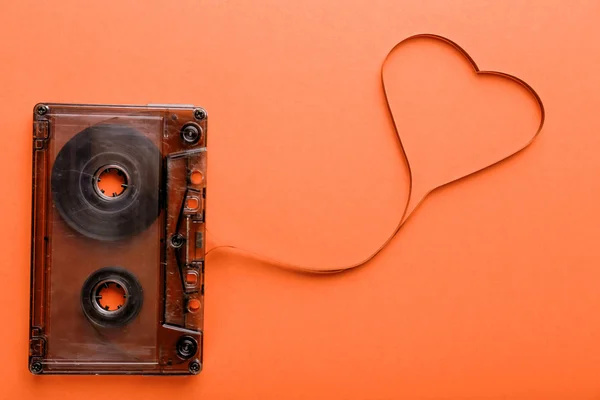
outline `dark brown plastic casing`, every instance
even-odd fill
[[[33,126],[33,186],[30,331],[29,368],[35,374],[196,374],[202,369],[202,348],[205,235],[207,114],[201,107],[174,105],[138,106],[75,105],[43,103],[35,106]],[[97,276],[120,283],[127,288],[127,304],[112,314],[94,306],[94,293],[89,292]],[[92,190],[98,179],[94,172],[115,165],[128,177],[127,195],[115,200]]]

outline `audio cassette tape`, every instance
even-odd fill
[[[33,136],[33,186],[31,291],[29,369],[35,374],[198,374],[202,368],[207,138],[207,115],[204,109],[192,106],[159,105],[151,106],[126,106],[39,104],[34,109]]]

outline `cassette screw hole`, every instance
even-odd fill
[[[172,236],[170,241],[173,248],[180,248],[183,244],[185,240],[183,236],[180,234],[176,234]]]
[[[189,372],[194,375],[196,375],[201,372],[202,367],[199,361],[197,360],[193,360],[195,361],[190,362],[189,367]]]
[[[201,108],[198,108],[194,110],[194,118],[197,120],[202,120],[206,118],[206,112],[205,110]]]
[[[31,372],[35,374],[40,374],[43,370],[43,366],[41,362],[37,361],[36,361],[31,364]]]
[[[115,282],[105,282],[96,290],[95,299],[99,306],[106,311],[110,312],[119,310],[126,303],[127,299],[127,295],[125,291],[122,286]]]

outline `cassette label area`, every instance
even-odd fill
[[[190,106],[118,106],[45,104],[35,106],[33,129],[33,187],[31,301],[29,367],[33,374],[198,374],[202,368],[202,346],[204,278],[207,134],[207,115],[203,108]]]

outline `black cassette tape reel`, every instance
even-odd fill
[[[64,221],[72,228],[84,236],[101,241],[117,241],[139,233],[146,229],[159,216],[159,178],[157,165],[161,158],[158,148],[147,138],[132,127],[114,124],[101,124],[87,128],[76,135],[63,146],[57,156],[52,170],[51,183],[54,204]],[[143,301],[143,289],[135,276],[124,268],[107,267],[95,271],[85,282],[81,291],[81,305],[86,318],[99,327],[121,327],[132,321],[140,311]],[[102,298],[101,291],[112,285],[123,291],[124,301],[115,311],[100,302]],[[121,192],[106,193],[99,185],[103,175],[114,170],[123,180]]]
[[[159,193],[159,169],[155,167],[160,161],[160,152],[152,142],[132,127],[109,124],[101,124],[87,128],[68,141],[57,155],[52,171],[52,193],[55,205],[63,219],[76,231],[90,238],[107,241],[119,240],[136,234],[144,230],[158,217],[159,211],[158,201]],[[102,175],[113,170],[124,178],[123,189],[120,193],[105,193],[99,185]]]

